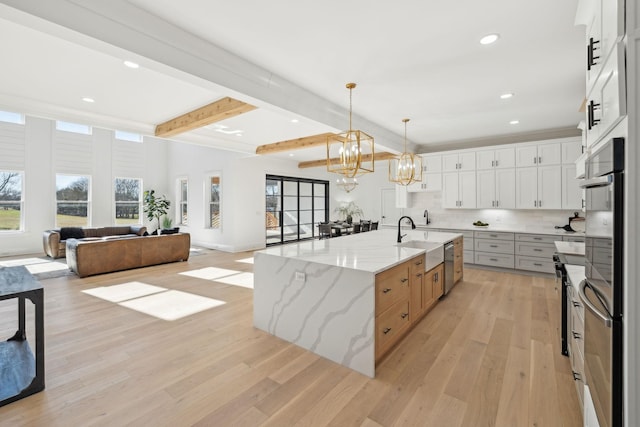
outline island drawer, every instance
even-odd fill
[[[506,268],[514,269],[514,255],[499,254],[487,253],[475,252],[475,264]]]
[[[376,275],[376,296],[375,305],[376,315],[380,314],[399,301],[404,300],[408,300],[409,296],[409,273],[411,262],[409,261],[387,270]]]
[[[404,300],[397,303],[390,307],[388,310],[376,317],[376,358],[382,355],[399,339],[410,324],[409,307],[409,301]]]
[[[488,239],[501,240],[514,241],[514,233],[504,232],[497,232],[479,231],[475,231],[474,234],[475,239]]]
[[[516,242],[515,247],[515,251],[516,255],[530,256],[547,258],[550,262],[551,261],[556,250],[554,244],[546,244],[526,242]]]
[[[475,238],[475,251],[510,254],[514,253],[514,241],[497,241]]]
[[[518,233],[514,236],[516,241],[528,242],[543,243],[548,243],[553,244],[554,242],[559,240],[559,237],[554,235],[544,235],[526,234]]]
[[[563,241],[578,242],[585,242],[585,237],[583,236],[563,236],[562,239]]]

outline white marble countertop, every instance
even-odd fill
[[[287,258],[293,258],[305,261],[369,272],[376,274],[426,252],[424,249],[397,246],[397,229],[381,229],[373,231],[353,234],[345,236],[320,240],[313,240],[287,244],[271,247],[257,252]],[[462,235],[460,234],[418,230],[402,227],[402,234],[406,234],[402,242],[413,240],[444,244]]]
[[[565,268],[567,272],[567,275],[577,293],[579,290],[579,286],[581,282],[585,279],[585,267],[583,266],[573,265],[569,264],[565,264]]]
[[[580,255],[585,256],[585,243],[583,242],[556,241],[555,244],[557,252],[560,253],[570,255]]]
[[[539,224],[517,225],[510,225],[492,224],[486,227],[479,227],[468,224],[436,223],[432,223],[428,225],[415,224],[420,229],[426,230],[431,229],[451,229],[458,230],[481,231],[507,232],[533,234],[537,234],[567,236],[584,236],[584,233],[574,232],[567,232],[562,229],[556,229],[550,226],[544,226]]]

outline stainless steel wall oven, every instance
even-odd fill
[[[586,178],[582,186],[586,190],[585,267],[585,279],[580,286],[580,295],[585,307],[584,351],[586,379],[601,427],[615,427],[623,425],[623,277],[623,216],[624,138],[615,138],[606,142],[589,156],[586,166]]]

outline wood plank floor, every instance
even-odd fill
[[[189,261],[81,279],[71,276],[44,280],[46,332],[46,391],[0,408],[0,426],[191,426],[511,426],[582,426],[582,419],[568,359],[559,354],[560,300],[553,279],[465,268],[464,279],[417,325],[396,349],[381,363],[373,380],[253,328],[252,323],[252,289],[178,274],[210,266],[251,273],[253,265],[236,261],[253,256],[251,252],[235,254],[204,250],[202,255],[191,257]],[[226,301],[224,305],[170,322],[156,318],[80,292],[92,288],[119,284],[136,281]],[[0,303],[0,337],[13,335],[17,313],[15,303]]]

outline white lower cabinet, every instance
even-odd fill
[[[453,172],[443,173],[442,188],[442,202],[444,208],[476,208],[476,171],[468,171],[466,172]]]
[[[505,232],[474,232],[475,254],[475,264],[514,269],[515,264],[514,253],[514,234]]]
[[[552,166],[528,167],[516,169],[516,208],[521,209],[561,209],[562,166],[558,165]]]
[[[553,236],[538,235],[517,233],[515,236],[515,268],[518,269],[554,274],[555,270],[555,264],[553,260],[553,256],[555,252],[555,247],[554,242],[560,238]]]
[[[511,209],[515,208],[515,168],[505,169],[482,170],[477,172],[477,208],[498,208]]]

